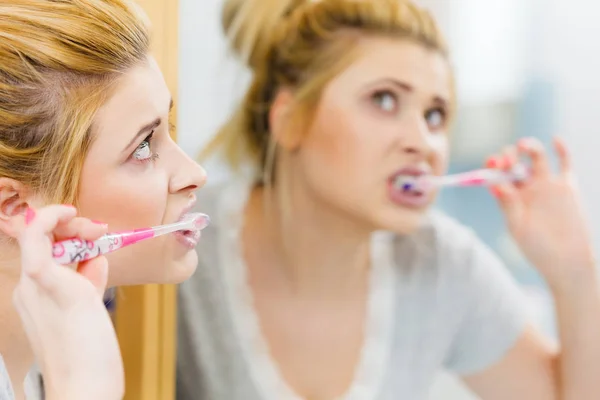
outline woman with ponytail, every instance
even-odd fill
[[[431,209],[436,191],[406,192],[396,183],[406,176],[445,173],[448,155],[449,129],[456,110],[454,86],[446,45],[431,15],[407,0],[226,0],[222,22],[233,49],[252,71],[253,81],[241,104],[206,150],[205,155],[219,154],[233,167],[234,179],[201,193],[201,208],[215,217],[199,246],[200,266],[195,276],[180,287],[178,399],[255,400],[341,399],[352,400],[425,399],[436,373],[443,368],[457,373],[482,399],[563,400],[596,399],[600,390],[600,302],[596,265],[565,145],[557,138],[555,148],[561,163],[559,173],[550,171],[547,153],[537,140],[527,139],[488,161],[491,168],[512,169],[518,156],[531,158],[531,176],[525,183],[501,185],[493,188],[515,242],[547,281],[556,302],[561,345],[554,348],[531,324],[521,292],[501,262],[469,229]]]

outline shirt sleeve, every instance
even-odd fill
[[[458,250],[463,253],[462,262],[454,267],[451,290],[452,296],[457,303],[455,308],[460,314],[446,359],[445,366],[450,370],[460,375],[470,375],[484,370],[501,360],[506,353],[511,349],[522,334],[529,320],[525,296],[510,273],[496,255],[469,230],[465,235],[467,239]]]

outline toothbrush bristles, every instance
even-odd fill
[[[206,228],[210,223],[210,218],[208,215],[204,214],[197,214],[194,221],[194,225],[197,230],[202,230]]]
[[[210,219],[208,215],[201,213],[191,213],[186,215],[183,220],[185,224],[185,228],[180,228],[181,231],[200,231],[206,228],[210,223]]]

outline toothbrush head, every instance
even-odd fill
[[[422,176],[400,175],[395,179],[394,184],[395,188],[404,192],[424,192],[428,190],[429,186],[427,182],[427,179]]]
[[[184,216],[183,222],[187,222],[186,230],[195,231],[200,231],[206,228],[210,223],[210,218],[208,215],[201,213],[191,213]]]
[[[401,188],[404,191],[412,191],[416,190],[418,186],[416,180],[414,179],[407,179],[406,181],[402,183]]]

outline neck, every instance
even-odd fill
[[[266,260],[264,266],[275,266],[289,283],[294,291],[306,293],[312,296],[331,296],[351,292],[355,292],[357,288],[363,289],[369,271],[370,239],[372,229],[349,215],[329,206],[324,202],[311,198],[306,190],[284,191],[290,195],[283,199],[279,188],[275,187],[270,190],[259,188],[254,190],[250,200],[247,224],[252,226],[252,234],[258,231],[258,235],[248,239],[256,244],[256,249],[264,249],[255,259]]]
[[[32,352],[20,319],[13,305],[12,300],[13,293],[20,279],[20,255],[14,246],[0,244],[0,254],[2,254],[0,261],[0,327],[0,353],[3,358],[12,383],[13,388],[17,399],[23,398],[23,383],[26,376],[34,361]]]

